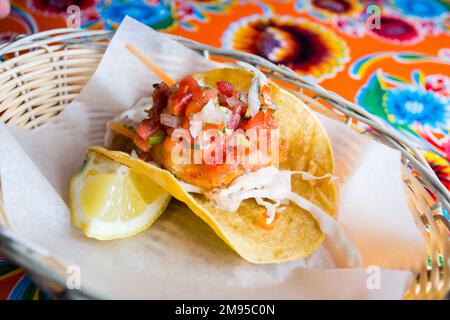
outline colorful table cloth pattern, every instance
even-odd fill
[[[444,184],[450,189],[450,76],[450,4],[442,0],[394,0],[390,1],[326,0],[266,1],[234,0],[140,0],[133,1],[93,0],[60,1],[46,0],[12,1],[12,12],[8,18],[0,21],[0,41],[9,41],[21,33],[30,33],[66,26],[68,5],[76,4],[81,10],[81,27],[91,29],[116,29],[125,15],[129,15],[158,30],[187,37],[208,44],[255,53],[277,63],[284,64],[346,98],[357,103],[415,142],[423,151],[425,156]],[[6,260],[0,260],[0,299],[47,299],[22,271]]]

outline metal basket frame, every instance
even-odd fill
[[[418,149],[398,133],[364,109],[313,82],[282,65],[276,65],[261,57],[252,54],[219,48],[199,43],[179,36],[167,35],[173,39],[207,57],[218,57],[247,62],[262,69],[270,77],[284,82],[290,90],[314,110],[346,124],[360,133],[369,135],[381,142],[401,152],[404,176],[404,187],[406,198],[415,221],[424,240],[426,252],[422,266],[413,283],[405,295],[405,299],[442,299],[447,297],[450,289],[450,243],[449,239],[450,221],[441,213],[443,209],[450,213],[450,193],[440,181]],[[0,120],[9,123],[14,123],[31,129],[48,122],[76,97],[95,70],[114,32],[105,30],[54,29],[30,35],[20,35],[15,41],[0,45],[0,72]],[[2,221],[1,188],[0,184],[0,252],[25,269],[39,286],[57,298],[84,299],[103,298],[100,294],[81,290],[67,290],[66,285],[66,275],[55,263],[46,251],[20,239],[7,227],[6,221]],[[52,80],[45,82],[53,95],[48,104],[38,100],[32,91],[33,78],[40,74],[49,74]],[[72,79],[75,83],[68,84],[67,70],[70,64],[76,65],[76,75]],[[49,68],[48,72],[42,69],[43,63]]]

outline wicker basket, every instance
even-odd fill
[[[263,68],[270,77],[280,80],[297,90],[291,90],[314,110],[334,119],[341,121],[361,133],[367,134],[401,152],[404,171],[404,187],[407,200],[416,223],[424,239],[427,256],[423,258],[422,268],[405,296],[406,299],[444,299],[448,293],[450,286],[450,266],[449,237],[450,223],[441,213],[443,209],[450,213],[450,194],[438,179],[431,168],[417,149],[394,131],[388,128],[369,113],[339,96],[307,80],[284,66],[277,66],[262,58],[254,55],[212,47],[179,37],[171,36],[176,40],[208,57],[213,56],[244,61]],[[94,72],[113,33],[105,30],[89,31],[74,29],[57,29],[20,37],[15,42],[0,45],[0,56],[3,60],[0,64],[0,120],[32,129],[50,121],[74,99]],[[26,269],[37,284],[57,297],[68,298],[94,298],[99,296],[88,292],[65,289],[65,276],[55,265],[52,260],[34,246],[19,239],[5,227],[0,202],[0,252]],[[361,124],[366,129],[361,131]]]

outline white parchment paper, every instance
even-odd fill
[[[187,74],[214,68],[216,64],[204,59],[194,52],[130,18],[126,18],[114,36],[96,72],[76,100],[51,123],[32,131],[0,124],[0,167],[7,217],[11,229],[22,238],[46,248],[56,259],[65,265],[76,265],[80,267],[83,286],[113,298],[226,299],[298,299],[351,299],[400,299],[412,278],[411,270],[416,270],[423,256],[423,244],[404,199],[402,187],[400,156],[398,152],[355,133],[342,124],[319,116],[328,132],[334,149],[340,192],[338,220],[358,245],[364,260],[364,269],[337,269],[332,257],[323,246],[307,259],[274,265],[253,265],[243,260],[220,240],[210,228],[179,202],[173,200],[164,214],[152,227],[132,238],[105,242],[89,239],[71,224],[67,204],[69,180],[78,171],[88,146],[102,144],[106,122],[151,92],[153,83],[160,81],[126,50],[125,43],[130,42],[175,79]]]

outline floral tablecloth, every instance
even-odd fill
[[[68,5],[75,4],[81,9],[81,27],[91,29],[115,29],[125,15],[129,15],[154,28],[166,32],[180,35],[213,45],[255,53],[275,62],[284,64],[346,98],[359,104],[414,141],[423,151],[426,158],[444,184],[450,189],[450,138],[449,134],[450,106],[450,4],[444,0],[394,0],[390,1],[326,0],[268,1],[234,0],[166,0],[129,1],[95,0],[25,0],[12,2],[12,11],[8,18],[0,21],[0,42],[12,40],[16,34],[29,33],[66,26]],[[0,299],[46,299],[45,294],[35,287],[23,271],[6,260],[0,258]]]

